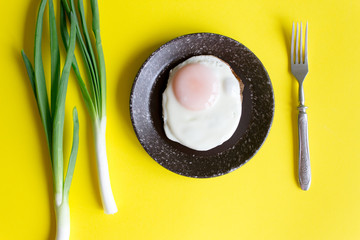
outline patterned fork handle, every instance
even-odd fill
[[[311,178],[310,157],[309,153],[308,132],[308,123],[306,109],[307,107],[303,105],[298,106],[299,112],[298,119],[299,141],[299,180],[300,186],[302,190],[308,190],[310,186],[311,182]]]
[[[296,43],[295,40],[295,23],[293,23],[292,35],[291,42],[291,71],[292,73],[298,81],[299,85],[299,102],[300,104],[298,108],[299,112],[298,120],[299,136],[299,181],[301,189],[308,190],[310,186],[311,178],[310,162],[309,151],[307,118],[305,102],[304,95],[303,83],[306,76],[309,70],[308,65],[308,23],[306,23],[305,38],[305,48],[303,54],[303,39],[302,35],[303,31],[302,23],[297,25],[296,38]]]

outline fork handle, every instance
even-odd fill
[[[299,112],[298,117],[299,142],[299,180],[300,186],[302,190],[308,190],[310,186],[311,181],[311,177],[310,158],[309,153],[308,130],[308,124],[307,115],[306,111],[307,107],[301,104],[298,108]]]

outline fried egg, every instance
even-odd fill
[[[162,96],[162,106],[165,134],[171,140],[179,143],[189,148],[200,151],[206,151],[220,145],[229,139],[234,133],[237,128],[240,121],[242,109],[242,98],[241,93],[242,85],[241,80],[237,77],[228,64],[215,56],[207,55],[201,55],[189,58],[170,71],[167,86]]]

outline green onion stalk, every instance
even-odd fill
[[[49,0],[49,18],[50,38],[51,70],[50,99],[48,96],[42,58],[41,40],[42,36],[44,11],[48,0],[42,0],[38,11],[35,34],[34,59],[34,66],[23,51],[21,52],[37,104],[41,119],[45,132],[47,144],[50,153],[54,190],[54,195],[56,222],[56,240],[69,240],[70,232],[69,192],[74,170],[78,150],[79,136],[79,129],[78,116],[76,108],[73,109],[73,142],[66,174],[64,179],[63,137],[65,110],[65,103],[69,76],[73,59],[76,40],[76,27],[73,23],[71,26],[69,42],[65,63],[60,75],[60,56],[53,2]],[[76,17],[72,13],[71,18],[73,22]]]
[[[67,28],[67,22],[72,14],[79,16],[69,21],[76,26],[77,40],[84,64],[85,65],[88,89],[80,73],[76,59],[74,56],[72,64],[81,93],[91,119],[95,142],[96,159],[100,192],[103,207],[106,214],[113,214],[117,212],[117,208],[111,188],[108,163],[106,151],[106,77],[104,56],[100,34],[99,13],[98,5],[96,0],[91,0],[92,28],[95,40],[95,44],[92,43],[90,37],[86,22],[84,11],[83,1],[79,0],[76,8],[73,0],[62,0],[60,8],[60,31],[65,48],[69,49],[69,38]]]

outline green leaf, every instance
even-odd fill
[[[70,10],[71,11],[69,6],[67,0],[62,0],[61,3],[63,4],[61,4],[65,9],[68,14],[70,14]]]
[[[60,6],[60,30],[61,36],[64,46],[67,52],[69,45],[69,37],[67,27],[66,15],[65,10],[66,12],[64,5],[64,1],[61,1]]]
[[[94,81],[95,71],[91,63],[91,60],[88,52],[87,51],[86,46],[83,39],[82,40],[81,34],[79,38],[78,36],[78,40],[80,47],[81,52],[84,60],[85,60],[85,64],[87,69],[88,75],[90,80],[89,81],[91,88],[93,99],[94,105],[98,112],[100,110],[99,105],[98,103],[100,98],[100,94],[95,82]],[[79,33],[80,35],[80,30]]]
[[[78,2],[78,7],[80,15],[81,24],[86,45],[87,50],[90,56],[91,64],[94,70],[94,75],[92,79],[93,84],[99,97],[99,101],[101,98],[101,91],[99,82],[98,67],[96,59],[94,52],[92,48],[92,45],[88,31],[85,17],[84,10],[83,2],[84,1],[80,0]],[[101,105],[99,102],[98,106],[100,113],[101,111]]]
[[[98,89],[96,88],[96,84],[93,80],[95,75],[95,71],[93,64],[91,64],[91,58],[81,33],[77,19],[75,17],[75,21],[77,33],[77,39],[80,46],[80,51],[84,60],[88,77],[89,81],[91,94],[92,98],[93,106],[95,109],[96,114],[98,114],[100,107],[99,100],[97,99],[100,99],[99,93],[100,94]],[[63,5],[63,9],[69,17],[71,13],[71,12],[75,11],[74,1],[70,0],[70,7],[68,7],[68,9]],[[64,26],[66,26],[66,20],[65,13],[62,21]],[[63,31],[67,28],[63,27],[64,30],[61,31],[64,33],[63,42],[66,38],[65,34],[68,32]],[[63,0],[64,5],[67,4],[67,2]]]
[[[41,45],[42,31],[44,10],[46,5],[47,0],[42,0],[38,13],[36,25],[35,39],[34,58],[34,73],[35,79],[34,83],[36,91],[37,100],[40,114],[45,131],[47,141],[49,148],[51,154],[52,151],[52,145],[51,141],[52,137],[52,121],[49,104],[44,73],[42,58]]]
[[[94,104],[83,80],[81,76],[77,62],[75,57],[74,57],[72,65],[74,71],[84,100],[87,108],[89,112],[91,119],[95,119],[96,113],[96,109],[94,108]],[[63,3],[61,3],[60,10],[60,27],[62,39],[66,50],[68,49],[69,43],[69,39],[68,32],[66,26],[66,16],[64,11]]]
[[[70,6],[71,12],[72,10],[75,14],[75,5],[73,0],[70,0]]]
[[[60,57],[58,40],[54,10],[53,1],[49,0],[49,16],[50,36],[50,40],[51,62],[51,112],[53,116],[55,108],[56,94],[57,94],[60,77]]]
[[[73,66],[80,89],[81,92],[87,108],[89,113],[92,120],[94,120],[96,116],[96,110],[95,110],[93,102],[84,82],[82,78],[81,77],[79,70],[77,67],[76,62],[74,57],[74,59]]]
[[[37,98],[34,79],[35,77],[34,71],[30,61],[23,50],[21,52],[23,59],[30,81],[34,94],[36,100],[37,102]]]
[[[78,115],[76,107],[74,107],[73,112],[73,123],[74,127],[73,128],[73,141],[72,148],[70,156],[66,175],[64,185],[64,195],[65,199],[68,197],[69,193],[70,187],[72,180],[75,167],[76,159],[78,151],[79,139],[79,128]]]
[[[62,72],[55,105],[55,109],[53,125],[53,158],[54,170],[55,188],[55,192],[59,193],[63,191],[63,131],[64,125],[65,105],[66,95],[71,66],[73,61],[74,55],[75,44],[76,36],[76,27],[74,23],[71,26],[70,38],[70,42],[64,66]],[[76,15],[71,14],[71,18],[72,22]]]
[[[95,36],[96,44],[96,48],[98,57],[99,65],[100,80],[101,98],[101,116],[105,116],[106,114],[106,78],[105,63],[100,34],[100,29],[99,12],[97,0],[91,0],[92,18],[92,24],[93,32]]]

